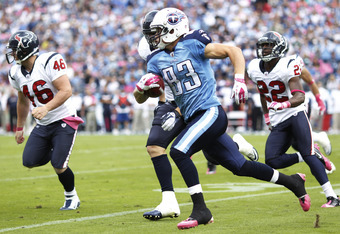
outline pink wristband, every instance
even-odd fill
[[[304,94],[306,93],[302,90],[295,89],[291,91],[292,95],[294,92],[300,92]]]
[[[23,127],[18,127],[17,126],[16,131],[23,131]]]

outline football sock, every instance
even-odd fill
[[[304,182],[302,178],[297,174],[292,175],[290,176],[283,174],[279,172],[279,174],[276,184],[279,184],[284,186],[290,190],[299,198],[306,194],[306,191],[304,185],[303,187]]]
[[[153,163],[156,174],[161,187],[162,191],[173,191],[172,176],[172,168],[168,158],[166,154],[164,154],[159,156],[151,158],[151,159]]]
[[[196,193],[191,195],[191,198],[193,202],[193,210],[190,216],[192,218],[198,221],[198,224],[205,224],[209,222],[212,217],[212,215],[210,211],[206,206],[202,192],[198,193]]]
[[[73,190],[69,192],[65,191],[64,194],[66,196],[73,196],[77,195],[77,193],[75,189],[75,187]]]
[[[299,152],[296,153],[298,157],[298,161],[300,162],[304,162],[303,158]]]
[[[198,184],[200,184],[197,170],[193,162],[190,158],[190,157],[186,155],[177,149],[171,148],[170,153],[171,156],[176,165],[181,173],[182,176],[188,188]]]
[[[68,167],[63,173],[59,174],[58,175],[59,180],[63,186],[65,191],[67,192],[71,192],[73,190],[75,186],[74,179],[74,175],[71,169]]]
[[[198,185],[195,185],[191,187],[188,188],[189,194],[192,195],[197,193],[201,193],[203,192],[201,184],[196,184]]]
[[[321,186],[324,192],[326,197],[333,197],[337,198],[338,197],[335,193],[332,187],[330,182],[329,181],[327,182]]]
[[[197,193],[191,195],[192,202],[193,200],[194,207],[206,208],[206,205],[204,200],[203,193],[201,192]]]

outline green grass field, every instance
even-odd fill
[[[64,201],[63,189],[50,164],[38,168],[28,169],[22,166],[21,157],[24,145],[16,145],[13,136],[0,136],[0,159],[1,163],[0,182],[0,232],[11,233],[177,233],[177,223],[189,216],[193,205],[181,175],[171,159],[173,167],[173,181],[177,198],[181,208],[181,215],[177,218],[168,218],[156,221],[145,220],[142,216],[143,212],[148,211],[158,205],[161,200],[161,194],[152,164],[144,146],[147,136],[113,136],[109,135],[97,136],[78,135],[69,164],[76,176],[76,188],[81,201],[81,207],[75,211],[59,211]],[[215,219],[215,223],[184,231],[201,233],[339,233],[340,224],[339,220],[340,208],[320,208],[326,200],[321,188],[304,162],[280,171],[287,174],[302,172],[306,174],[306,188],[312,199],[312,206],[309,212],[303,212],[296,197],[283,187],[249,178],[238,177],[221,167],[217,167],[217,173],[213,175],[206,175],[206,161],[203,154],[199,153],[192,158],[198,169],[206,201]],[[340,144],[340,135],[329,135],[333,145],[333,152],[329,158],[339,169],[329,176],[336,193],[340,194]],[[260,155],[260,161],[264,162],[264,147],[267,136],[245,135],[245,138],[257,148]],[[317,214],[319,218],[319,228],[314,227]]]

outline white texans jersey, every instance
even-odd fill
[[[288,57],[282,57],[275,66],[270,72],[266,72],[263,67],[264,62],[260,59],[254,59],[249,63],[247,71],[249,76],[252,81],[256,83],[259,91],[262,94],[266,97],[267,107],[268,108],[271,102],[275,101],[278,102],[284,102],[289,100],[292,96],[291,91],[288,84],[290,79],[297,76],[300,76],[301,70],[299,65],[296,60]],[[296,107],[287,108],[282,110],[274,111],[276,110],[269,110],[270,121],[273,127],[301,111],[306,110],[303,103]]]
[[[304,69],[305,65],[303,59],[298,54],[294,54],[294,55],[287,56],[287,58],[292,59],[294,59],[299,66],[301,71]]]
[[[150,49],[150,47],[145,37],[143,36],[138,45],[138,52],[141,58],[143,58],[143,60],[147,61],[147,57],[153,52]],[[167,82],[164,82],[165,86],[165,89],[164,89],[166,100],[170,101],[174,101],[174,97],[172,92]]]
[[[11,85],[16,89],[24,94],[32,103],[33,108],[43,106],[53,99],[58,91],[52,83],[56,79],[67,73],[67,66],[65,61],[60,54],[54,52],[50,52],[38,56],[34,63],[33,69],[30,73],[25,70],[23,66],[17,64],[12,66],[8,75]],[[37,124],[46,125],[62,119],[76,114],[76,111],[71,102],[69,97],[62,105],[51,111],[41,120],[36,119]]]

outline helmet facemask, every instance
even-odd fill
[[[144,32],[144,29],[143,32],[144,34],[146,39],[150,45],[154,48],[158,48],[163,49],[165,48],[167,44],[162,41],[162,37],[168,33],[168,29],[161,26],[159,26],[157,27],[151,28],[147,31]]]
[[[7,50],[6,55],[6,59],[9,64],[13,63],[14,59],[15,61],[16,49],[12,48],[11,48],[7,46],[6,48]]]

